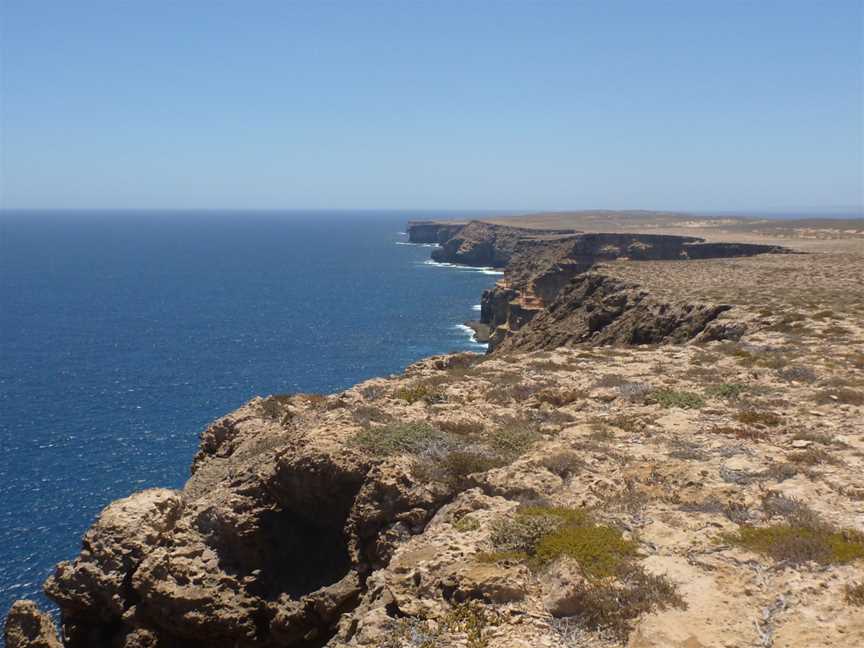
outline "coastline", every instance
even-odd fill
[[[481,320],[492,331],[490,354],[433,356],[410,365],[401,375],[371,379],[334,395],[300,394],[256,398],[204,430],[189,480],[182,490],[151,489],[109,505],[85,537],[88,548],[75,561],[60,564],[45,589],[61,607],[69,648],[87,647],[93,634],[131,647],[158,642],[203,642],[216,646],[374,646],[381,636],[406,637],[419,629],[449,642],[469,626],[457,614],[485,615],[480,633],[492,647],[560,645],[563,619],[570,619],[584,597],[577,577],[556,563],[537,573],[519,558],[480,559],[498,546],[493,531],[507,520],[519,520],[526,500],[545,511],[603,510],[597,529],[641,528],[641,550],[670,577],[662,586],[692,597],[688,584],[720,569],[733,591],[713,582],[701,585],[721,619],[745,618],[736,563],[713,563],[707,572],[678,550],[679,535],[687,548],[711,546],[710,526],[730,527],[722,507],[703,511],[713,522],[693,527],[685,507],[672,516],[671,504],[709,501],[733,488],[755,502],[765,483],[777,489],[791,478],[769,472],[776,446],[761,444],[760,427],[743,427],[716,385],[747,389],[748,407],[772,409],[772,415],[793,422],[770,396],[781,387],[809,399],[807,382],[789,384],[780,365],[740,365],[740,359],[783,340],[782,316],[765,318],[755,306],[697,299],[696,279],[719,268],[770,272],[825,262],[825,257],[796,257],[777,244],[710,248],[731,256],[701,259],[703,238],[660,234],[544,235],[525,238],[481,224],[495,239],[473,236],[470,222],[455,232],[460,245],[442,245],[454,262],[509,258],[501,282],[482,295]],[[672,599],[620,619],[619,632],[639,637],[640,647],[664,648],[681,622],[695,640],[709,646],[716,630]],[[837,428],[861,413],[861,403],[837,409],[830,399],[795,415],[807,425],[833,420]],[[819,589],[819,573],[796,572],[796,576],[834,602],[856,573],[843,565],[834,569],[834,585]],[[691,282],[678,298],[634,284],[642,265],[664,281]],[[27,621],[45,629],[37,610],[18,605],[6,625]],[[853,502],[830,514],[837,528],[855,527]],[[842,451],[846,463],[863,440],[846,434]],[[791,438],[783,441],[790,457],[815,442]],[[639,508],[616,507],[635,490],[641,493]],[[733,627],[734,641],[749,641],[754,628]],[[852,302],[842,310],[843,326],[853,331]],[[771,582],[763,598],[768,601],[786,585]],[[698,394],[686,390],[699,374],[706,382]],[[659,530],[642,520],[648,515],[669,525]],[[710,353],[713,373],[697,374]],[[834,478],[854,482],[854,470],[837,473]],[[840,612],[841,635],[852,622]],[[666,404],[670,392],[689,399]],[[763,476],[738,480],[741,471]]]

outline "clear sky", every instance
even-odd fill
[[[723,210],[861,206],[862,191],[864,17],[861,0],[803,1],[615,0],[543,2],[419,1],[291,2],[287,0],[1,0],[2,116],[0,203],[3,207],[244,208],[488,208],[492,209],[645,208]]]

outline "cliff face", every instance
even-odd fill
[[[473,221],[461,228],[441,245],[441,249],[433,250],[432,257],[435,261],[485,267],[505,267],[510,261],[519,242],[523,240],[572,234],[573,230],[536,230],[492,224],[477,221]]]
[[[524,350],[554,347],[561,344],[591,341],[595,343],[642,343],[668,341],[678,335],[669,330],[668,324],[656,323],[654,335],[645,334],[646,319],[642,319],[642,331],[624,331],[620,324],[609,331],[618,331],[617,337],[597,334],[599,329],[576,326],[577,314],[595,307],[598,299],[593,288],[588,291],[594,301],[584,304],[579,301],[587,285],[581,276],[601,263],[622,259],[640,261],[720,258],[789,252],[781,246],[731,243],[707,243],[696,237],[645,234],[587,233],[548,239],[522,238],[512,245],[504,278],[493,288],[484,292],[481,301],[481,322],[490,328],[490,351],[498,348],[503,342],[541,314],[546,315],[531,327],[533,334],[520,336],[519,342],[512,344]],[[624,311],[636,306],[645,315],[652,310],[642,298],[636,298],[635,286],[624,290],[610,279],[600,286],[604,299],[621,303]],[[703,327],[722,311],[708,306],[704,313],[714,313],[712,318],[697,317]],[[561,331],[569,325],[575,326],[570,335],[547,337],[553,328]],[[683,308],[685,313],[691,313],[692,307],[686,304],[676,304],[672,308]],[[698,334],[702,328],[696,327],[692,334]],[[495,245],[492,237],[488,245]]]
[[[464,223],[443,222],[435,221],[409,221],[406,228],[406,231],[409,237],[409,242],[427,244],[440,244],[451,238],[466,224]]]

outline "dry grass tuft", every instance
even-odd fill
[[[783,419],[778,415],[772,412],[766,411],[760,411],[751,409],[739,412],[734,418],[740,422],[747,425],[759,425],[773,427],[780,425]]]
[[[860,583],[853,583],[846,586],[845,598],[848,603],[859,607],[864,607],[864,582]]]

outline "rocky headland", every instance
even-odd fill
[[[490,353],[441,355],[417,362],[398,376],[371,380],[340,393],[276,395],[255,399],[206,428],[183,490],[149,489],[108,505],[88,532],[76,559],[59,564],[44,589],[60,610],[62,626],[59,639],[49,617],[30,602],[18,601],[6,617],[6,647],[217,648],[287,647],[502,648],[627,646],[631,648],[850,647],[864,644],[864,327],[864,238],[848,231],[826,236],[778,236],[697,224],[676,215],[634,223],[629,231],[593,231],[593,219],[525,222],[411,223],[410,241],[439,244],[432,256],[439,261],[505,268],[505,275],[482,299],[481,321],[490,331]]]

